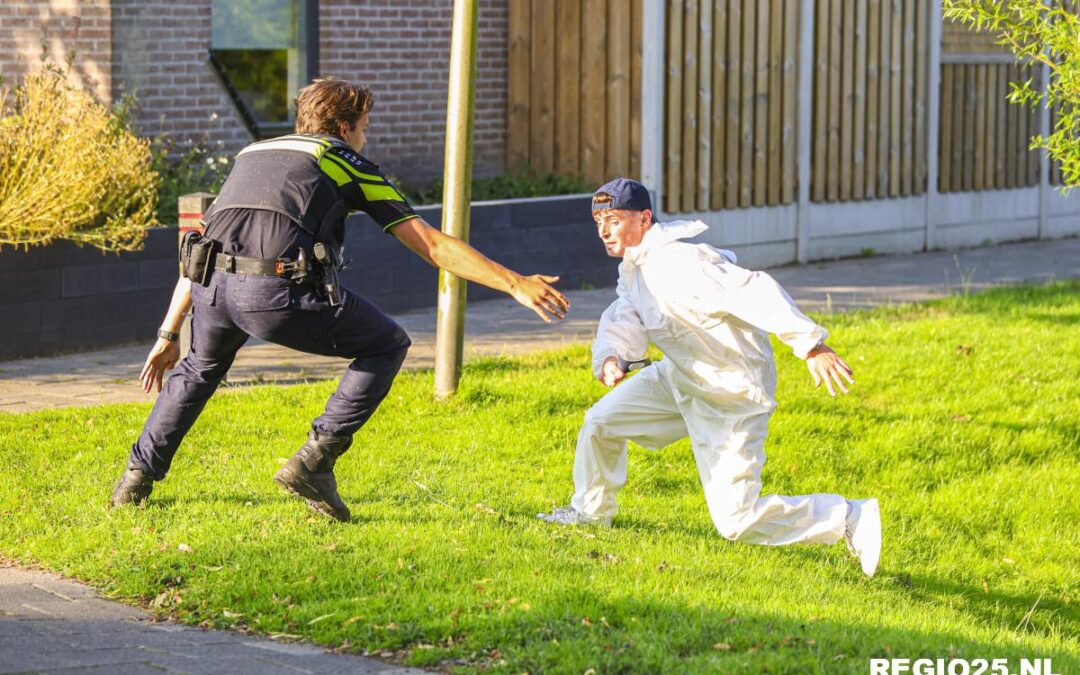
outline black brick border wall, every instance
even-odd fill
[[[141,341],[150,342],[167,308],[177,273],[177,230],[160,227],[149,232],[143,251],[115,255],[65,242],[26,250],[0,249],[0,360],[82,351]],[[589,196],[566,197],[479,203],[471,208],[470,242],[480,251],[522,274],[560,274],[560,289],[613,286],[617,278],[617,261],[606,256],[589,215]],[[385,234],[364,214],[353,215],[347,226],[345,257],[353,260],[343,274],[343,283],[390,313],[435,306],[437,272],[398,242],[392,235]],[[470,283],[468,296],[471,301],[496,297],[500,293]],[[433,227],[441,225],[441,206],[416,209]]]

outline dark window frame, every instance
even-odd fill
[[[223,65],[210,47],[207,51],[208,61],[240,116],[245,126],[255,139],[259,140],[287,134],[293,131],[294,126],[293,122],[259,122],[242,98],[229,77]],[[319,0],[302,0],[304,4],[304,35],[298,37],[305,47],[304,72],[300,73],[303,82],[309,82],[318,76],[319,70]]]

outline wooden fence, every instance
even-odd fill
[[[614,175],[639,175],[641,139],[642,0],[509,0],[509,46],[507,163],[509,170],[526,163],[538,170],[581,176],[597,186]]]
[[[1030,65],[1018,65],[1009,50],[997,44],[993,34],[972,30],[959,23],[945,21],[942,26],[939,157],[939,192],[951,192],[1036,186],[1039,181],[1039,154],[1028,149],[1030,138],[1038,133],[1039,116],[1036,108],[1008,103],[1007,98],[1011,85],[1030,79],[1038,83],[1038,71]]]
[[[1007,102],[1010,83],[1017,83],[1035,76],[1032,66],[1019,66],[1014,63],[942,63],[939,157],[939,192],[951,192],[1036,186],[1039,181],[1039,154],[1028,149],[1030,137],[1038,133],[1038,110],[1030,106],[1021,106]]]
[[[818,0],[816,6],[814,51],[811,198],[815,202],[832,202],[916,195],[925,192],[926,175],[927,73],[927,2],[923,0]]]
[[[798,26],[798,3],[794,0],[694,0],[667,3],[667,60],[664,170],[666,211],[699,211],[793,203],[795,195],[796,149],[795,145]]]

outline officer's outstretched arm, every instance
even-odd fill
[[[520,303],[536,312],[544,321],[549,322],[554,318],[562,319],[570,305],[569,299],[550,284],[558,280],[558,276],[535,275],[523,276],[486,257],[464,241],[447,235],[432,227],[420,218],[412,218],[390,227],[390,231],[407,247],[430,264],[466,279],[506,293]]]
[[[140,384],[145,392],[150,392],[155,387],[160,392],[165,371],[172,368],[179,359],[179,342],[158,337],[147,358],[140,374]],[[185,316],[191,307],[191,281],[181,276],[176,286],[166,316],[161,325],[161,330],[175,333],[179,333]]]

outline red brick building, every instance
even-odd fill
[[[317,75],[346,78],[369,84],[375,95],[375,107],[368,134],[370,156],[404,183],[422,186],[442,173],[452,0],[4,0],[0,5],[0,74],[9,86],[41,61],[42,47],[52,61],[62,62],[70,49],[77,54],[72,72],[104,101],[115,101],[128,92],[138,99],[136,123],[145,135],[169,134],[174,140],[199,142],[233,152],[257,136],[274,136],[289,128],[289,104],[296,88]],[[508,12],[506,0],[480,0],[474,164],[477,176],[500,173],[505,165]]]

